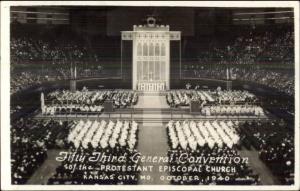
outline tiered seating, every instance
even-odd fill
[[[276,121],[264,122],[250,121],[245,123],[241,125],[241,130],[246,136],[246,144],[251,145],[256,149],[259,150],[259,156],[280,180],[285,184],[293,184],[294,180],[294,138],[293,133],[284,123]]]
[[[263,110],[260,106],[244,105],[237,105],[233,106],[229,105],[222,105],[220,106],[205,106],[201,109],[201,113],[206,116],[211,116],[215,115],[222,116],[264,116],[264,114],[265,114]]]
[[[256,102],[256,96],[253,94],[246,91],[235,90],[233,91],[224,91],[219,90],[215,91],[193,90],[172,90],[174,91],[169,91],[166,97],[167,101],[169,105],[175,107],[180,106],[189,105],[192,100],[195,101],[199,101],[204,104],[239,104],[252,103]]]
[[[294,33],[292,27],[283,27],[279,25],[272,28],[268,27],[268,29],[256,28],[252,28],[249,26],[239,28],[238,35],[233,39],[229,41],[224,44],[214,43],[204,51],[199,52],[199,63],[207,63],[214,62],[225,65],[229,63],[232,64],[253,64],[265,62],[266,63],[274,62],[286,64],[290,64],[293,63],[294,53]],[[191,68],[197,68],[194,66],[188,66]],[[245,32],[241,36],[241,31]]]
[[[89,120],[85,122],[81,119],[78,123],[74,124],[70,133],[68,137],[68,142],[76,149],[80,148],[85,149],[91,148],[96,150],[100,148],[104,149],[108,147],[113,148],[117,146],[123,147],[127,146],[131,150],[135,149],[136,143],[136,135],[138,126],[136,122],[131,123],[127,121],[124,122],[118,121],[116,123],[112,121],[107,122],[103,119],[101,122],[95,121],[91,121]]]
[[[71,76],[69,67],[66,67],[66,63],[71,62],[82,62],[95,57],[92,52],[87,51],[87,47],[83,44],[78,36],[75,38],[69,37],[73,35],[68,34],[63,40],[56,39],[47,39],[50,37],[35,35],[32,39],[26,35],[20,38],[12,37],[10,44],[11,52],[11,60],[13,67],[12,66],[11,95],[25,89],[45,82],[65,79],[69,79]],[[78,71],[78,76],[83,75],[84,71]],[[18,69],[21,69],[22,73],[18,73]],[[53,65],[50,68],[49,65]]]
[[[243,90],[244,91],[239,90],[229,91],[224,90],[222,91],[218,91],[214,92],[214,96],[217,101],[217,102],[225,104],[236,103],[242,103],[240,104],[247,103],[251,103],[256,101],[256,96],[253,94],[247,91]]]
[[[66,122],[61,123],[54,121],[50,120],[46,121],[40,121],[29,119],[21,119],[12,123],[11,132],[11,147],[13,148],[11,152],[12,178],[12,182],[15,184],[25,184],[30,177],[33,173],[43,162],[47,157],[47,150],[53,148],[63,148],[65,145],[65,140],[68,133],[69,128],[72,123]]]
[[[82,120],[74,124],[68,136],[68,141],[72,152],[79,156],[86,157],[96,156],[95,153],[101,154],[101,156],[107,156],[111,157],[111,160],[107,158],[106,160],[102,159],[94,160],[85,160],[83,163],[90,166],[93,170],[81,169],[77,168],[73,170],[66,167],[77,165],[77,167],[83,162],[77,161],[71,161],[67,160],[63,161],[61,166],[56,169],[56,173],[53,177],[49,179],[48,184],[137,184],[137,176],[140,171],[128,170],[110,170],[112,166],[116,167],[121,166],[132,166],[137,165],[134,160],[129,159],[136,153],[137,142],[138,126],[137,122],[121,121],[112,122],[114,121],[82,121]],[[129,179],[121,179],[122,175],[130,176],[135,178]],[[125,157],[124,160],[117,160],[121,157]]]
[[[216,157],[225,158],[234,158],[242,161],[243,159],[239,155],[237,151],[240,137],[236,130],[238,122],[228,121],[201,121],[197,122],[193,121],[176,122],[170,121],[167,125],[168,141],[170,149],[168,153],[169,156],[176,159],[180,158],[182,155],[186,156],[184,161],[180,160],[173,160],[168,164],[176,169],[184,167],[192,169],[203,163],[196,163],[191,160],[185,160],[191,158],[207,157],[210,158]],[[227,184],[231,185],[238,184],[258,184],[259,180],[258,175],[253,172],[248,166],[247,163],[220,163],[215,160],[215,161],[204,164],[201,172],[193,171],[182,172],[180,171],[171,171],[171,175],[176,176],[197,176],[200,178],[189,180],[177,179],[173,179],[171,183],[174,184]],[[236,170],[222,171],[210,171],[211,167],[221,167],[225,165],[227,168],[231,168]],[[225,176],[229,179],[224,180]]]
[[[224,44],[214,43],[203,52],[202,48],[198,55],[200,61],[196,63],[187,63],[183,65],[184,77],[221,79],[225,79],[229,73],[229,78],[256,83],[275,88],[279,91],[292,95],[294,95],[295,90],[294,73],[291,65],[294,65],[294,36],[293,27],[283,27],[279,25],[271,29],[270,28],[261,30],[257,28],[241,28],[246,34],[241,35],[239,30],[238,36]],[[261,65],[269,65],[285,65],[291,68],[290,70],[286,70],[281,67],[272,69],[271,67],[265,68],[259,66]],[[251,70],[241,65],[252,65]],[[257,69],[253,67],[257,65]],[[229,70],[226,69],[229,65]],[[214,64],[212,67],[210,63]]]
[[[216,101],[212,98],[211,93],[210,91],[201,91],[183,90],[174,90],[168,92],[166,97],[168,105],[175,107],[180,106],[189,105],[192,100],[195,100],[203,102],[205,101],[208,102],[212,102]]]
[[[180,121],[175,122],[171,120],[167,125],[168,131],[172,145],[172,149],[176,149],[176,148],[180,147],[185,150],[189,148],[190,149],[195,151],[199,147],[203,147],[206,143],[212,149],[216,144],[219,147],[223,147],[225,145],[230,148],[239,143],[239,137],[235,129],[236,124],[232,121],[224,122],[226,121],[212,121],[214,122],[206,121],[199,121],[198,123],[194,121],[185,121],[181,123]]]
[[[105,101],[109,100],[113,101],[114,107],[117,108],[123,108],[128,107],[137,103],[138,98],[137,93],[132,91],[120,90],[109,91],[111,90],[103,91],[89,91],[85,90],[73,92],[64,90],[62,91],[56,91],[51,93],[47,95],[45,103],[45,107],[44,107],[42,112],[47,115],[62,114],[67,114],[83,112],[88,113],[86,112],[93,113],[100,113],[104,110],[102,105]]]

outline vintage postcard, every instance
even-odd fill
[[[12,2],[1,2],[1,189],[6,190],[205,190],[299,190],[299,12],[299,3],[287,1],[265,2],[150,2],[70,1]]]

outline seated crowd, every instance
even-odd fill
[[[279,179],[282,183],[290,185],[294,183],[294,170],[295,166],[294,161],[295,160],[294,155],[294,138],[292,130],[282,121],[270,121],[266,122],[254,121],[248,121],[243,123],[240,128],[246,139],[244,139],[245,143],[244,144],[250,149],[251,144],[259,153],[260,159],[265,162],[265,163]]]
[[[210,45],[206,51],[201,50],[199,60],[201,62],[218,62],[224,64],[230,63],[233,64],[245,64],[268,63],[273,62],[277,63],[290,64],[294,62],[294,33],[292,28],[279,27],[274,30],[266,29],[261,30],[258,28],[240,28],[245,32],[238,32],[239,36],[233,36],[233,39],[226,41],[228,42],[219,43],[216,41],[210,44]]]
[[[23,36],[25,37],[12,38],[10,43],[11,49],[12,76],[11,77],[11,95],[19,91],[35,85],[39,85],[44,82],[68,79],[71,77],[69,65],[76,62],[78,66],[77,76],[89,76],[87,68],[79,67],[90,61],[98,61],[98,57],[91,52],[93,51],[87,51],[87,47],[80,42],[74,41],[74,39],[65,39],[62,41],[56,39],[52,40],[48,39],[31,38]],[[102,71],[102,67],[98,64],[96,69],[94,65],[89,64],[89,69],[94,72],[98,72],[97,75],[100,75],[99,71]],[[33,72],[35,67],[38,71]],[[16,71],[20,68],[22,72]]]
[[[41,84],[42,81],[46,81],[45,77],[43,76],[36,75],[30,72],[23,72],[15,77],[12,76],[11,81],[11,85],[10,94],[13,94],[29,87],[34,86],[32,85],[37,85]]]
[[[256,103],[257,99],[255,95],[247,91],[233,90],[235,91],[219,90],[214,91],[208,90],[209,91],[197,90],[173,90],[168,92],[166,96],[167,102],[171,107],[185,106],[190,105],[191,101],[199,101],[201,104],[201,108],[200,110],[203,114],[208,116],[213,115],[261,115],[264,113],[261,107],[251,105]]]
[[[278,28],[278,31],[274,30],[261,33],[256,31],[256,29],[248,29],[248,33],[241,36],[237,36],[233,40],[221,45],[217,44],[212,44],[207,51],[200,50],[199,62],[196,64],[188,64],[184,65],[183,70],[186,77],[208,78],[217,79],[225,79],[229,72],[229,78],[243,81],[247,81],[260,84],[274,88],[281,92],[286,93],[290,95],[294,95],[294,73],[289,71],[281,71],[281,68],[277,69],[273,69],[269,67],[265,69],[259,67],[260,64],[265,65],[271,64],[290,65],[294,64],[294,33],[289,29]],[[248,68],[240,65],[242,64],[253,65],[253,67]],[[226,66],[230,65],[228,70]]]
[[[115,157],[126,156],[126,161],[121,161],[117,160],[111,161],[108,160],[104,161],[99,161],[97,160],[93,161],[89,160],[84,162],[85,165],[89,165],[92,169],[89,170],[77,168],[73,171],[66,167],[77,164],[78,167],[82,162],[76,161],[72,161],[66,160],[56,169],[56,173],[48,180],[48,184],[123,184],[137,184],[139,171],[132,171],[128,172],[120,170],[121,171],[111,171],[100,168],[104,165],[108,166],[137,165],[130,157],[138,151],[136,150],[138,141],[137,134],[138,136],[138,124],[134,121],[131,122],[127,121],[94,121],[87,120],[87,121],[80,120],[73,125],[67,139],[70,151],[83,156],[88,157],[92,155],[93,153],[98,152],[105,156]],[[134,176],[134,179],[124,180],[117,178],[121,175],[129,175]]]
[[[104,120],[100,122],[87,120],[85,123],[82,119],[76,124],[74,124],[69,134],[67,139],[69,144],[71,148],[78,149],[93,149],[94,151],[104,149],[108,147],[113,149],[116,147],[120,147],[119,149],[123,147],[127,146],[130,151],[135,150],[137,141],[136,136],[138,128],[138,124],[134,121],[130,123],[131,122],[125,121],[126,122],[119,121],[115,122],[111,121],[108,122]]]
[[[177,121],[170,121],[167,125],[168,143],[170,148],[168,154],[170,156],[178,157],[183,154],[188,154],[187,158],[192,157],[228,157],[226,158],[234,157],[241,158],[237,152],[240,142],[240,137],[236,129],[238,126],[238,121],[201,121],[197,122],[193,121],[185,121],[181,122]],[[246,163],[236,164],[238,163],[229,163],[225,165],[234,168],[235,170],[230,172],[214,171],[208,171],[204,169],[202,172],[189,172],[185,173],[176,171],[171,173],[172,175],[179,176],[192,176],[196,175],[201,176],[200,180],[172,180],[171,184],[205,184],[203,185],[212,184],[227,184],[231,185],[238,184],[259,184],[260,181],[258,175],[253,172]],[[169,163],[170,166],[184,166],[193,168],[198,165],[187,160],[185,164],[180,161],[174,160]],[[224,165],[216,162],[206,164],[206,166],[215,167]],[[211,177],[223,177],[227,176],[229,180],[219,179],[211,179]]]
[[[201,109],[201,113],[206,116],[212,116],[216,115],[221,116],[264,116],[265,114],[265,113],[262,107],[258,106],[248,105],[237,105],[231,106],[233,105],[214,105],[210,106],[205,106],[202,108]]]
[[[241,68],[240,66],[233,66],[230,70],[230,80],[236,80],[248,82],[255,83],[272,88],[276,89],[277,91],[285,93],[289,95],[294,95],[294,75],[293,71],[289,71],[283,70],[279,71],[274,69],[264,69],[260,68],[250,69]],[[192,76],[195,78],[223,79],[226,74],[226,69],[222,66],[214,65],[213,69],[208,69],[210,68],[203,67],[203,69],[196,67],[193,69],[187,69],[185,73],[186,76]]]
[[[168,92],[166,96],[167,102],[170,106],[174,107],[183,106],[189,105],[191,101],[210,102],[215,102],[215,100],[212,96],[210,91],[202,91],[184,90],[172,90]]]
[[[257,99],[255,95],[247,91],[235,90],[230,91],[226,90],[218,90],[214,91],[208,90],[209,91],[199,90],[173,90],[168,92],[166,98],[169,105],[176,107],[178,106],[189,105],[191,101],[198,101],[207,103],[226,104],[237,104],[252,103],[256,101],[257,101]]]
[[[242,103],[240,104],[255,102],[256,100],[256,96],[252,93],[249,92],[245,90],[241,91],[242,90],[234,90],[232,91],[222,90],[217,91],[213,92],[213,96],[217,98],[214,98],[221,104],[231,104]]]
[[[105,101],[112,101],[115,108],[124,108],[129,107],[136,104],[138,100],[138,96],[136,92],[125,90],[116,90],[94,91],[88,91],[86,88],[81,91],[72,92],[68,90],[59,91],[59,90],[49,93],[46,97],[45,105],[42,112],[47,115],[62,114],[67,114],[83,112],[100,113],[102,112],[104,107],[102,106]]]
[[[289,95],[294,95],[295,93],[295,87],[294,89],[295,84],[294,80],[294,76],[293,72],[281,70],[283,71],[281,71],[273,70],[275,71],[264,69],[258,69],[254,71],[249,71],[241,69],[236,69],[236,79],[238,79],[244,81],[248,81],[258,83],[262,85],[277,89],[278,91],[283,92]]]
[[[234,124],[232,121],[225,122],[223,121],[212,121],[214,122],[206,121],[200,121],[197,123],[194,121],[183,121],[182,123],[179,121],[173,122],[175,121],[170,121],[167,125],[171,143],[172,143],[172,149],[176,149],[179,146],[185,150],[186,150],[188,145],[190,149],[195,151],[197,147],[203,147],[206,143],[211,150],[215,145],[215,144],[223,148],[223,144],[230,148],[239,142],[239,137],[236,132],[234,126],[238,124],[237,120]]]
[[[47,157],[47,150],[53,148],[64,148],[66,143],[66,139],[70,126],[73,124],[67,121],[63,122],[59,122],[51,120],[41,121],[36,120],[28,118],[26,119],[22,118],[18,120],[13,122],[11,128],[11,149],[12,147],[11,156],[12,173],[11,175],[13,184],[25,184],[34,172],[44,161]]]
[[[39,39],[35,38],[35,39],[27,37],[23,37],[21,38],[12,38],[10,43],[11,49],[11,56],[12,60],[16,63],[21,63],[25,61],[46,61],[48,60],[53,62],[60,61],[69,57],[75,60],[80,60],[84,59],[88,57],[87,48],[78,42],[66,39],[65,41],[54,40],[54,41],[47,39]]]
[[[43,75],[41,71],[37,71],[33,72],[34,71],[29,69],[27,70],[23,70],[22,72],[18,72],[14,71],[11,74],[10,89],[10,93],[11,95],[31,87],[35,86],[40,85],[45,82],[55,81],[59,80],[68,79],[67,74],[64,74],[64,71],[58,69],[50,71],[47,72],[47,75]]]

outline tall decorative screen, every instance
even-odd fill
[[[180,35],[181,37],[180,31],[169,31],[169,25],[158,25],[154,23],[156,22],[152,22],[147,25],[140,25],[138,26],[134,25],[134,31],[122,31],[122,41],[133,40],[133,56],[132,87],[134,90],[151,91],[159,91],[171,88],[170,87],[170,41],[181,41]]]

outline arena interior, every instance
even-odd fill
[[[47,184],[51,185],[70,184],[120,184],[205,185],[294,185],[294,134],[295,94],[294,85],[295,73],[293,8],[210,8],[166,7],[81,7],[55,6],[53,7],[11,7],[11,34],[10,38],[11,66],[10,94],[11,98],[11,152],[12,184]],[[166,49],[157,49],[151,46],[137,47],[138,56],[137,69],[132,65],[135,61],[135,36],[121,36],[123,30],[136,35],[143,27],[174,32],[180,35],[166,42]],[[85,163],[94,168],[93,171],[79,168],[81,160],[56,160],[63,152],[80,154],[87,157],[96,152],[112,157],[127,156],[124,161],[115,160],[89,161]],[[142,156],[158,156],[158,161],[148,158],[143,161]],[[120,171],[114,170],[111,166],[124,166]],[[140,153],[139,160],[129,160]],[[138,167],[151,165],[153,170]],[[200,161],[203,169],[199,170]],[[78,168],[70,169],[76,164]],[[219,157],[225,160],[220,162]]]

